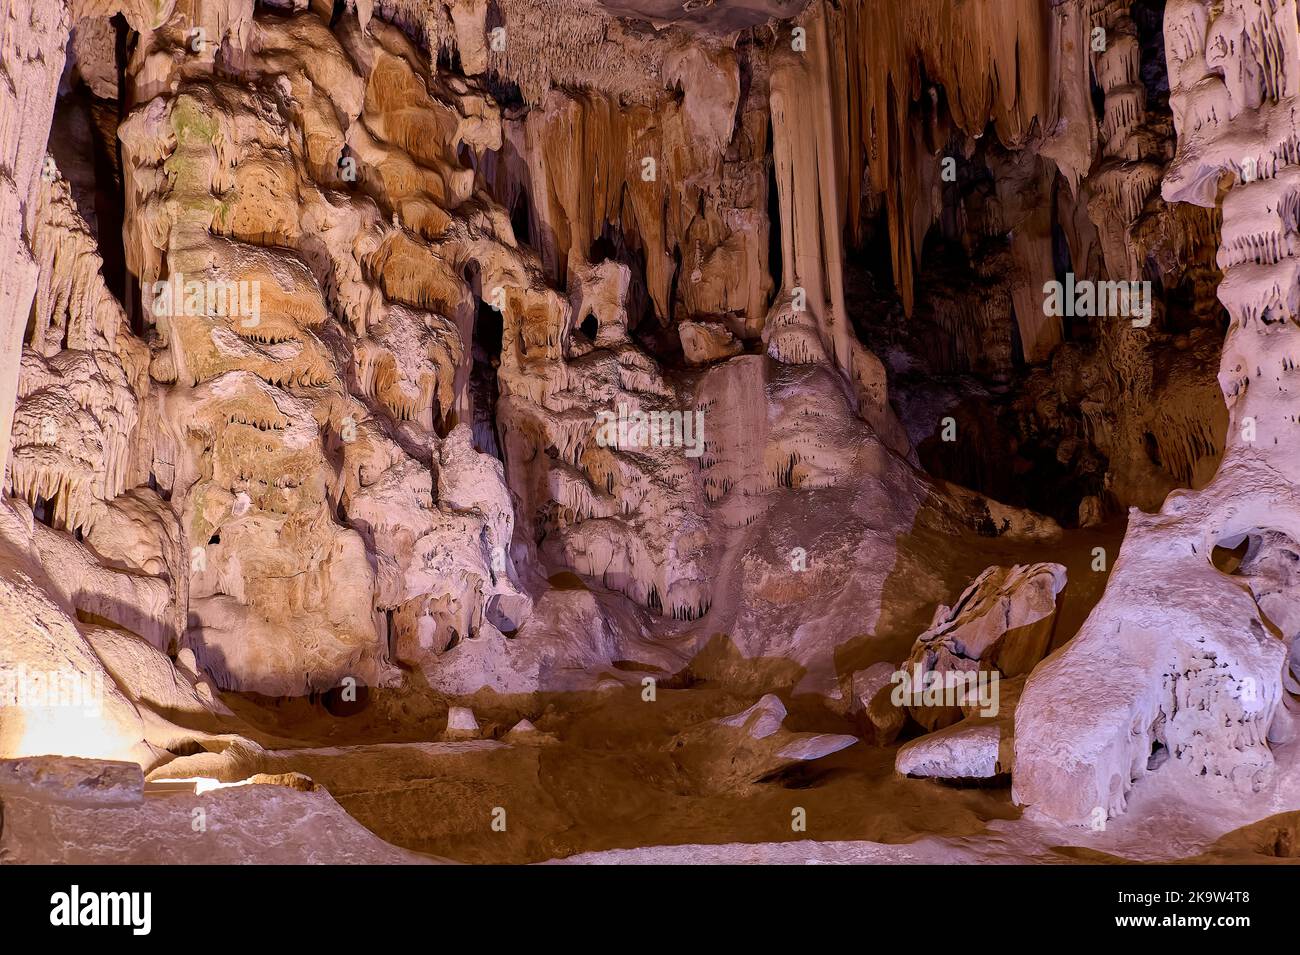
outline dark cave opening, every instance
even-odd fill
[[[48,499],[38,495],[33,506],[33,515],[35,520],[43,525],[53,527],[53,518],[57,496]]]
[[[523,245],[530,245],[532,241],[532,231],[530,205],[526,191],[521,189],[511,208],[511,224],[516,240]]]
[[[617,246],[609,234],[603,233],[595,238],[591,244],[587,256],[589,263],[596,264],[609,260],[617,260],[618,254]]]
[[[1162,463],[1159,450],[1159,446],[1155,435],[1148,431],[1142,435],[1143,447],[1151,463],[1157,467],[1161,467]]]
[[[364,711],[369,704],[370,690],[366,685],[349,683],[342,686],[337,686],[321,693],[319,698],[322,706],[330,715],[343,718],[354,716]]]
[[[1105,93],[1090,70],[1089,79],[1089,91],[1094,114],[1098,116],[1102,115],[1104,107]]]
[[[1158,741],[1153,741],[1146,768],[1148,772],[1155,771],[1167,761],[1170,755],[1169,751],[1165,745]]]
[[[479,299],[474,325],[471,347],[471,367],[468,387],[472,407],[470,424],[476,450],[503,459],[497,430],[496,405],[499,398],[498,370],[502,352],[504,325],[502,313]]]
[[[1226,323],[1209,287],[1219,278],[1207,253],[1171,272],[1167,250],[1148,250],[1138,279],[1150,282],[1151,329],[1134,336],[1119,322],[1093,316],[1061,315],[1062,343],[1037,362],[1025,361],[1017,309],[1034,300],[1015,288],[1016,255],[1006,215],[1027,200],[997,187],[1008,171],[1020,170],[1029,188],[1039,173],[1001,145],[991,126],[973,143],[959,133],[934,155],[956,160],[940,184],[942,205],[927,232],[916,264],[914,313],[904,316],[893,282],[885,211],[868,208],[860,244],[846,256],[846,298],[858,338],[885,363],[891,401],[927,471],[1009,504],[1031,508],[1069,527],[1121,515],[1130,504],[1153,508],[1168,490],[1205,479],[1220,448],[1214,362]],[[1058,171],[1037,203],[1051,208],[1046,224],[1052,268],[1059,283],[1071,273],[1094,282],[1110,280],[1089,212],[1076,212],[1078,199]],[[1166,122],[1168,89],[1159,37],[1160,0],[1152,0],[1136,12],[1143,72],[1155,128]],[[943,128],[943,90],[928,91],[923,83],[912,111],[930,127]],[[1194,410],[1174,428],[1156,409],[1172,399]],[[1134,473],[1165,488],[1138,502],[1132,497]],[[1126,369],[1136,353],[1155,373],[1135,383]],[[1169,215],[1157,197],[1143,216]],[[1095,105],[1099,116],[1105,100],[1094,80]],[[1088,261],[1073,262],[1072,243],[1079,245]],[[1191,445],[1193,462],[1173,452]],[[1136,410],[1128,414],[1109,410],[1119,403]],[[1137,401],[1126,395],[1135,386],[1142,391]],[[1130,482],[1116,490],[1114,475]]]
[[[1003,161],[990,128],[968,157],[959,143],[950,144],[942,156],[954,158],[952,178],[942,180],[942,208],[926,234],[918,261],[913,315],[906,316],[893,281],[886,212],[881,208],[863,230],[861,245],[851,253],[846,264],[846,294],[858,337],[885,362],[892,402],[926,471],[1010,504],[1029,507],[1073,525],[1081,499],[1100,490],[1105,458],[1081,453],[1060,462],[1060,442],[1025,410],[1034,369],[1025,363],[1009,277],[1015,270],[1007,236],[980,228],[980,215],[996,220],[997,191],[991,165]],[[1050,240],[1053,266],[1068,269],[1069,255],[1062,230],[1055,226]],[[935,105],[944,102],[936,91]]]
[[[1058,214],[1054,215],[1052,225],[1052,252],[1055,280],[1064,281],[1066,274],[1075,271],[1068,240]],[[1061,316],[1061,326],[1062,340],[1067,342],[1076,340],[1081,331],[1087,331],[1076,326],[1075,316],[1071,315]],[[1062,184],[1058,178],[1053,191],[1055,203],[1059,210],[1060,189]],[[1016,332],[1016,355],[1024,354],[1020,344],[1018,326],[1013,322]]]
[[[102,274],[106,287],[122,306],[134,334],[143,334],[143,312],[136,278],[127,269],[124,237],[125,197],[121,169],[121,146],[116,132],[127,111],[121,93],[126,87],[126,66],[137,39],[120,13],[108,21],[113,30],[112,86],[103,76],[96,76],[94,89],[82,71],[105,65],[77,63],[70,44],[64,79],[67,89],[58,96],[46,149],[54,159],[59,176],[67,183],[72,202],[88,226],[102,261]],[[112,91],[112,96],[98,95]]]
[[[459,50],[454,44],[446,44],[439,47],[436,58],[436,67],[439,73],[448,73],[459,76],[464,76]]]
[[[121,141],[115,135],[112,139],[113,174],[116,184],[115,201],[112,207],[116,213],[116,219],[105,212],[103,216],[118,238],[114,257],[105,256],[105,276],[110,288],[124,304],[128,322],[134,334],[142,337],[146,332],[146,320],[138,277],[126,267],[124,243],[125,239],[125,190],[122,174],[123,162]],[[124,120],[128,111],[125,93],[128,79],[128,64],[139,40],[139,35],[131,29],[124,16],[118,13],[111,20],[115,35],[115,52],[117,79],[119,94],[117,101],[118,123]],[[115,287],[111,273],[119,267],[121,278]]]
[[[773,296],[779,296],[784,289],[784,263],[781,226],[780,197],[776,179],[775,163],[772,158],[774,133],[769,125],[766,147],[767,167],[767,214],[769,223],[767,257],[768,271],[772,281]]]
[[[1148,99],[1148,107],[1167,112],[1169,91],[1164,39],[1164,20],[1166,0],[1134,0],[1131,11],[1141,50],[1141,73]]]
[[[619,223],[606,222],[599,234],[595,236],[585,252],[586,262],[594,266],[607,261],[620,263],[628,268],[630,277],[625,306],[628,316],[628,333],[633,335],[641,326],[658,325],[654,301],[651,296],[646,276],[646,254],[634,235],[627,235]],[[675,301],[675,284],[669,302]]]

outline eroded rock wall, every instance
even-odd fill
[[[279,697],[414,679],[451,693],[584,689],[628,661],[679,673],[722,637],[713,675],[749,687],[759,660],[798,690],[842,700],[841,649],[876,634],[890,580],[937,589],[922,569],[899,565],[899,540],[918,525],[1047,543],[1060,537],[1054,522],[929,479],[915,449],[942,414],[899,420],[883,349],[867,347],[877,317],[851,307],[847,266],[881,222],[900,314],[931,321],[938,365],[1010,376],[1027,363],[1023,429],[1065,434],[1102,458],[1082,524],[1100,520],[1105,503],[1165,504],[1158,514],[1135,513],[1108,592],[1077,638],[1031,673],[1015,712],[1015,795],[1035,812],[1076,822],[1116,812],[1158,745],[1192,776],[1259,788],[1271,769],[1270,732],[1286,703],[1277,610],[1210,563],[1215,546],[1300,535],[1291,514],[1291,257],[1295,9],[1293,0],[1169,1],[1165,17],[1170,123],[1151,37],[1151,2],[812,2],[775,19],[712,31],[645,21],[593,2],[378,0],[341,11],[319,1],[178,0],[154,9],[100,3],[7,19],[0,61],[23,95],[0,114],[12,181],[0,178],[10,260],[0,312],[13,342],[0,363],[0,430],[10,442],[0,595],[24,622],[5,632],[4,664],[40,667],[73,657],[77,673],[113,679],[112,718],[86,754],[151,761],[184,736],[153,710],[214,715],[214,687]],[[48,128],[65,47],[90,95],[117,100],[126,296],[105,280],[106,235],[28,129]],[[1047,287],[1068,271],[1091,280],[1148,281],[1192,297],[1193,329],[1170,307],[1082,332],[1043,305]],[[983,270],[975,287],[921,282],[936,237]],[[58,713],[0,733],[5,750],[29,755],[72,738]],[[1217,314],[1201,302],[1218,268],[1230,326],[1216,392],[1204,374]]]

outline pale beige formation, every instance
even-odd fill
[[[1276,770],[1270,737],[1290,737],[1290,679],[1283,685],[1283,666],[1293,639],[1286,596],[1275,590],[1266,610],[1257,594],[1212,563],[1216,547],[1233,548],[1248,538],[1252,563],[1269,562],[1275,550],[1297,539],[1291,349],[1296,345],[1294,271],[1286,198],[1297,133],[1293,115],[1300,73],[1300,39],[1295,31],[1296,5],[1288,0],[1213,4],[1182,0],[1166,7],[1165,29],[1174,115],[1180,135],[1178,153],[1161,187],[1167,200],[1211,205],[1218,201],[1224,172],[1235,178],[1222,200],[1223,232],[1218,261],[1225,274],[1217,293],[1231,317],[1218,375],[1231,415],[1223,461],[1212,482],[1197,491],[1173,493],[1155,515],[1134,513],[1106,595],[1073,642],[1031,676],[1017,713],[1015,794],[1017,801],[1044,815],[1078,822],[1123,812],[1129,791],[1158,762],[1150,758],[1156,744],[1168,751],[1172,772],[1240,793],[1264,790]]]

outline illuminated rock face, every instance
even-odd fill
[[[142,94],[170,76],[175,88],[138,106],[121,128],[138,229],[128,236],[128,258],[139,263],[151,321],[160,334],[152,365],[164,429],[152,451],[152,469],[182,520],[191,561],[187,644],[222,687],[279,696],[328,689],[347,679],[376,686],[398,679],[389,654],[411,663],[478,632],[489,616],[521,623],[529,601],[512,581],[513,512],[498,468],[478,464],[464,426],[441,438],[435,428],[463,419],[473,301],[465,275],[472,266],[487,289],[507,284],[514,296],[550,301],[529,287],[529,271],[499,210],[471,202],[474,174],[456,152],[500,147],[500,116],[482,94],[433,76],[409,41],[386,23],[332,34],[316,16],[225,20],[221,9],[203,7],[194,22],[155,34],[135,80]],[[189,296],[215,289],[231,298],[225,309]],[[175,43],[197,29],[206,31],[198,51]],[[227,51],[227,77],[214,67],[217,50]]]
[[[1231,317],[1218,374],[1230,415],[1224,459],[1214,479],[1199,491],[1172,494],[1157,515],[1134,514],[1104,598],[1071,644],[1031,676],[1016,716],[1016,800],[1047,816],[1080,822],[1121,813],[1130,787],[1144,776],[1154,744],[1167,748],[1175,768],[1238,791],[1257,791],[1268,783],[1274,762],[1268,739],[1290,736],[1293,679],[1282,675],[1294,629],[1280,630],[1276,621],[1288,619],[1289,603],[1277,591],[1269,608],[1211,562],[1214,549],[1252,540],[1249,557],[1260,563],[1297,531],[1293,357],[1298,341],[1290,208],[1296,194],[1290,171],[1299,134],[1294,118],[1300,63],[1295,4],[1284,0],[1214,4],[1183,0],[1167,5],[1164,28],[1178,151],[1161,188],[1167,200],[1213,205],[1224,185],[1219,297]]]
[[[509,739],[479,701],[706,685],[748,699],[666,731],[673,786],[720,794],[855,754],[845,733],[800,732],[798,696],[892,747],[902,776],[1013,781],[1010,797],[1040,819],[1090,824],[1119,815],[1147,772],[1181,773],[1206,791],[1265,792],[1278,745],[1293,738],[1300,607],[1295,400],[1298,43],[1295,0],[1167,1],[1077,0],[863,0],[677,6],[652,0],[360,0],[338,15],[326,0],[44,0],[26,17],[11,3],[0,37],[0,321],[0,696],[0,757],[62,755],[227,769],[255,747],[241,705],[290,699],[437,701],[439,744],[566,745],[515,712]],[[1005,683],[1000,707],[892,703],[890,673],[996,673]],[[1132,507],[1120,550],[1115,529],[1091,570],[1111,577],[1089,597],[1071,559]],[[51,677],[90,697],[88,706],[50,703]],[[1127,290],[1118,312],[1073,289]],[[1042,473],[1067,474],[1057,486],[1020,493]],[[1028,509],[1059,496],[1058,521]]]
[[[46,167],[44,151],[46,135],[52,121],[54,102],[70,20],[66,3],[45,4],[25,18],[10,6],[0,29],[0,58],[10,79],[0,104],[5,126],[0,134],[5,172],[0,178],[0,252],[8,272],[0,297],[0,346],[4,350],[0,368],[0,456],[7,461],[11,448],[11,432],[27,314],[37,287],[38,267],[31,244],[35,202]]]

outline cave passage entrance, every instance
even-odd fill
[[[471,366],[469,384],[471,407],[471,427],[474,445],[477,450],[503,460],[496,424],[496,408],[499,397],[498,372],[502,350],[504,326],[502,313],[480,300],[477,306],[471,345]]]

